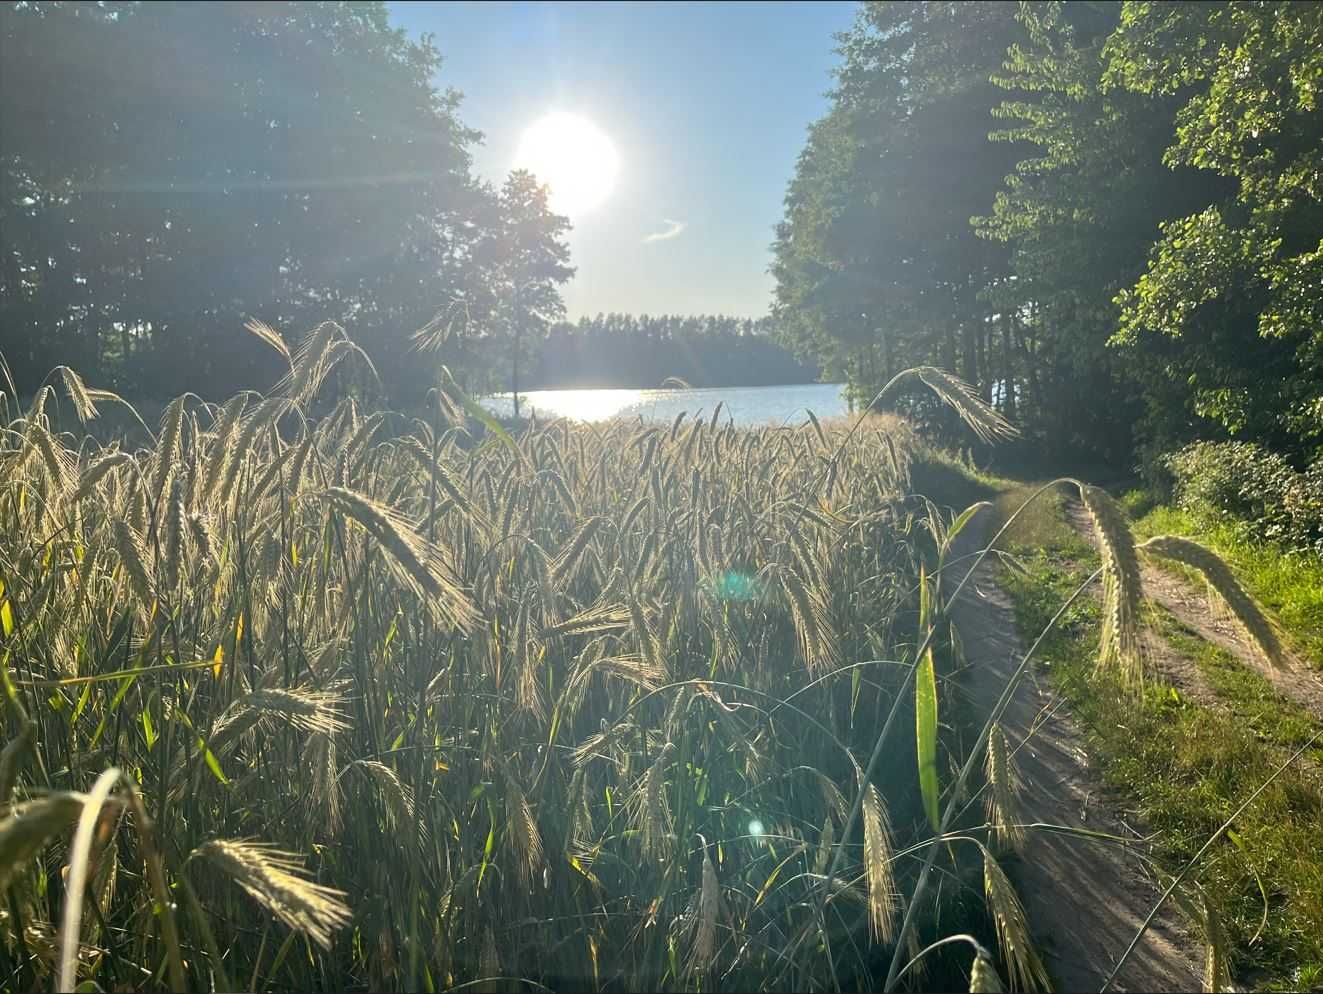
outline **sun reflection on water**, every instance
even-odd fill
[[[614,416],[639,403],[645,391],[633,389],[583,389],[572,390],[531,391],[521,396],[521,402],[542,416],[564,417],[589,422],[601,421]],[[508,395],[504,395],[502,400],[508,400]]]

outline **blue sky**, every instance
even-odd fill
[[[622,162],[616,190],[603,206],[576,219],[570,242],[578,274],[563,294],[571,317],[603,311],[765,314],[771,302],[770,246],[783,195],[809,123],[824,113],[834,55],[833,33],[849,27],[856,6],[853,2],[689,3],[482,3],[391,3],[392,21],[412,33],[431,31],[445,60],[437,83],[462,91],[461,120],[484,133],[484,145],[475,151],[476,172],[496,183],[509,171],[523,129],[550,111],[568,111],[589,118],[614,141]],[[676,237],[644,241],[648,235],[668,231],[668,220],[685,225]]]

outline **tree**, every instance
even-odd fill
[[[1164,375],[1189,384],[1192,413],[1229,433],[1300,455],[1311,446],[1323,451],[1323,239],[1323,119],[1318,102],[1323,83],[1323,6],[1316,3],[1253,3],[1191,4],[1126,3],[1119,27],[1107,43],[1107,83],[1120,90],[1179,99],[1174,138],[1163,157],[1167,166],[1202,169],[1229,182],[1230,192],[1185,217],[1165,223],[1142,276],[1118,297],[1122,312],[1118,341],[1161,356]]]
[[[1014,3],[872,3],[863,4],[854,28],[839,38],[842,57],[830,112],[813,127],[786,196],[786,216],[774,244],[777,303],[774,313],[796,350],[848,375],[857,400],[866,400],[901,367],[932,362],[960,373],[989,397],[1004,365],[994,359],[993,334],[999,316],[983,291],[1007,276],[1008,247],[976,237],[968,219],[986,208],[1002,176],[1014,166],[1017,149],[987,142],[989,114],[1000,96],[989,80],[1017,32]]]
[[[495,238],[499,292],[500,299],[493,313],[495,324],[504,334],[509,359],[515,416],[519,416],[520,369],[528,367],[530,343],[541,341],[552,323],[564,315],[564,306],[557,288],[573,276],[574,268],[568,265],[569,253],[564,237],[570,226],[568,219],[552,212],[548,204],[548,191],[530,172],[518,170],[511,173],[500,192],[502,224]]]
[[[974,219],[979,234],[1011,245],[1011,276],[991,292],[1009,316],[1005,330],[1015,341],[1013,355],[1029,387],[1019,414],[1027,427],[1058,459],[1082,448],[1114,462],[1128,457],[1134,424],[1142,414],[1143,356],[1123,355],[1109,345],[1120,317],[1114,296],[1135,281],[1163,219],[1175,218],[1218,191],[1219,182],[1188,169],[1168,170],[1160,160],[1173,126],[1177,101],[1103,87],[1104,45],[1120,22],[1121,3],[1026,3],[1017,14],[1026,36],[1008,49],[1004,70],[992,80],[1010,95],[992,113],[1006,124],[991,134],[991,141],[1014,141],[1034,153],[1020,160],[997,193],[990,213]]]
[[[465,302],[492,296],[493,269],[478,264],[479,244],[504,227],[500,197],[471,177],[469,149],[478,136],[457,120],[459,96],[432,84],[442,60],[427,36],[415,41],[389,26],[385,4],[320,2],[256,4],[5,3],[0,14],[0,345],[22,382],[61,362],[75,363],[98,381],[134,393],[190,389],[211,396],[269,383],[280,373],[270,355],[238,329],[251,316],[296,335],[328,317],[343,322],[369,352],[393,394],[412,398],[434,377],[410,352],[412,333]],[[481,365],[483,355],[457,347],[457,357]]]

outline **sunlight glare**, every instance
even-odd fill
[[[572,217],[594,209],[606,200],[614,188],[620,164],[619,156],[612,141],[594,124],[585,118],[565,112],[554,112],[538,120],[524,132],[515,157],[514,168],[528,170],[550,188],[550,203],[554,210]]]

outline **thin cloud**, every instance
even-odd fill
[[[662,219],[667,228],[661,231],[649,234],[643,238],[643,244],[673,239],[681,234],[687,227],[687,222],[668,219]]]

